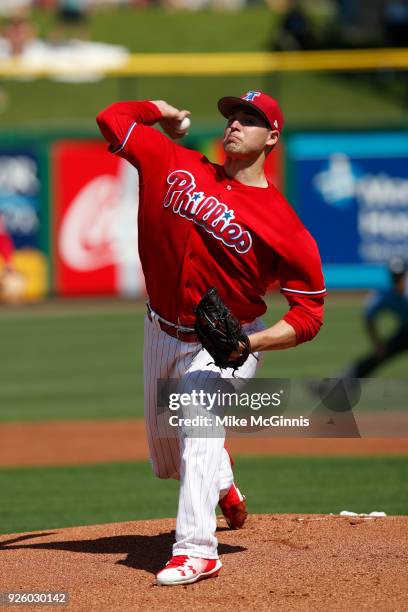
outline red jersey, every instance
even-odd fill
[[[222,166],[212,163],[200,153],[180,146],[149,125],[163,117],[155,104],[146,101],[115,103],[96,117],[101,132],[110,144],[109,150],[126,159],[138,169],[140,181],[139,206],[139,252],[151,306],[163,319],[191,327],[195,320],[194,310],[205,291],[212,286],[216,286],[222,298],[241,322],[249,322],[265,313],[266,307],[263,297],[269,284],[277,280],[291,307],[284,319],[295,328],[298,343],[313,338],[322,323],[322,297],[326,294],[318,250],[315,242],[294,211],[272,184],[264,188],[245,185],[227,176]]]

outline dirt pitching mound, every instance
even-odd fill
[[[229,531],[221,517],[218,522],[219,551],[224,565],[219,576],[190,586],[160,587],[154,585],[154,575],[169,558],[174,535],[175,519],[120,523],[0,536],[0,591],[68,591],[70,598],[69,606],[47,606],[46,610],[105,611],[118,611],[231,610],[289,611],[294,610],[372,610],[393,611],[406,609],[408,577],[408,517],[391,517],[372,519],[348,518],[319,515],[251,515],[242,531]],[[38,606],[18,606],[25,610],[38,610]]]

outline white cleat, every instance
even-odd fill
[[[156,576],[156,584],[164,586],[178,585],[195,583],[200,580],[217,576],[222,566],[220,559],[209,559],[197,558],[184,555],[179,555],[171,558],[166,565]]]

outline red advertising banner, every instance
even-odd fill
[[[104,294],[141,295],[144,291],[144,283],[138,256],[137,239],[138,173],[130,164],[107,153],[105,144],[96,140],[68,140],[58,142],[53,146],[51,158],[52,172],[53,237],[55,293],[65,296],[85,294],[89,295]]]

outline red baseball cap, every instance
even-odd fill
[[[284,117],[277,100],[259,90],[252,90],[240,97],[223,97],[218,102],[218,109],[224,117],[228,118],[232,111],[238,106],[244,106],[252,109],[259,113],[264,118],[271,128],[281,132],[284,124]]]

